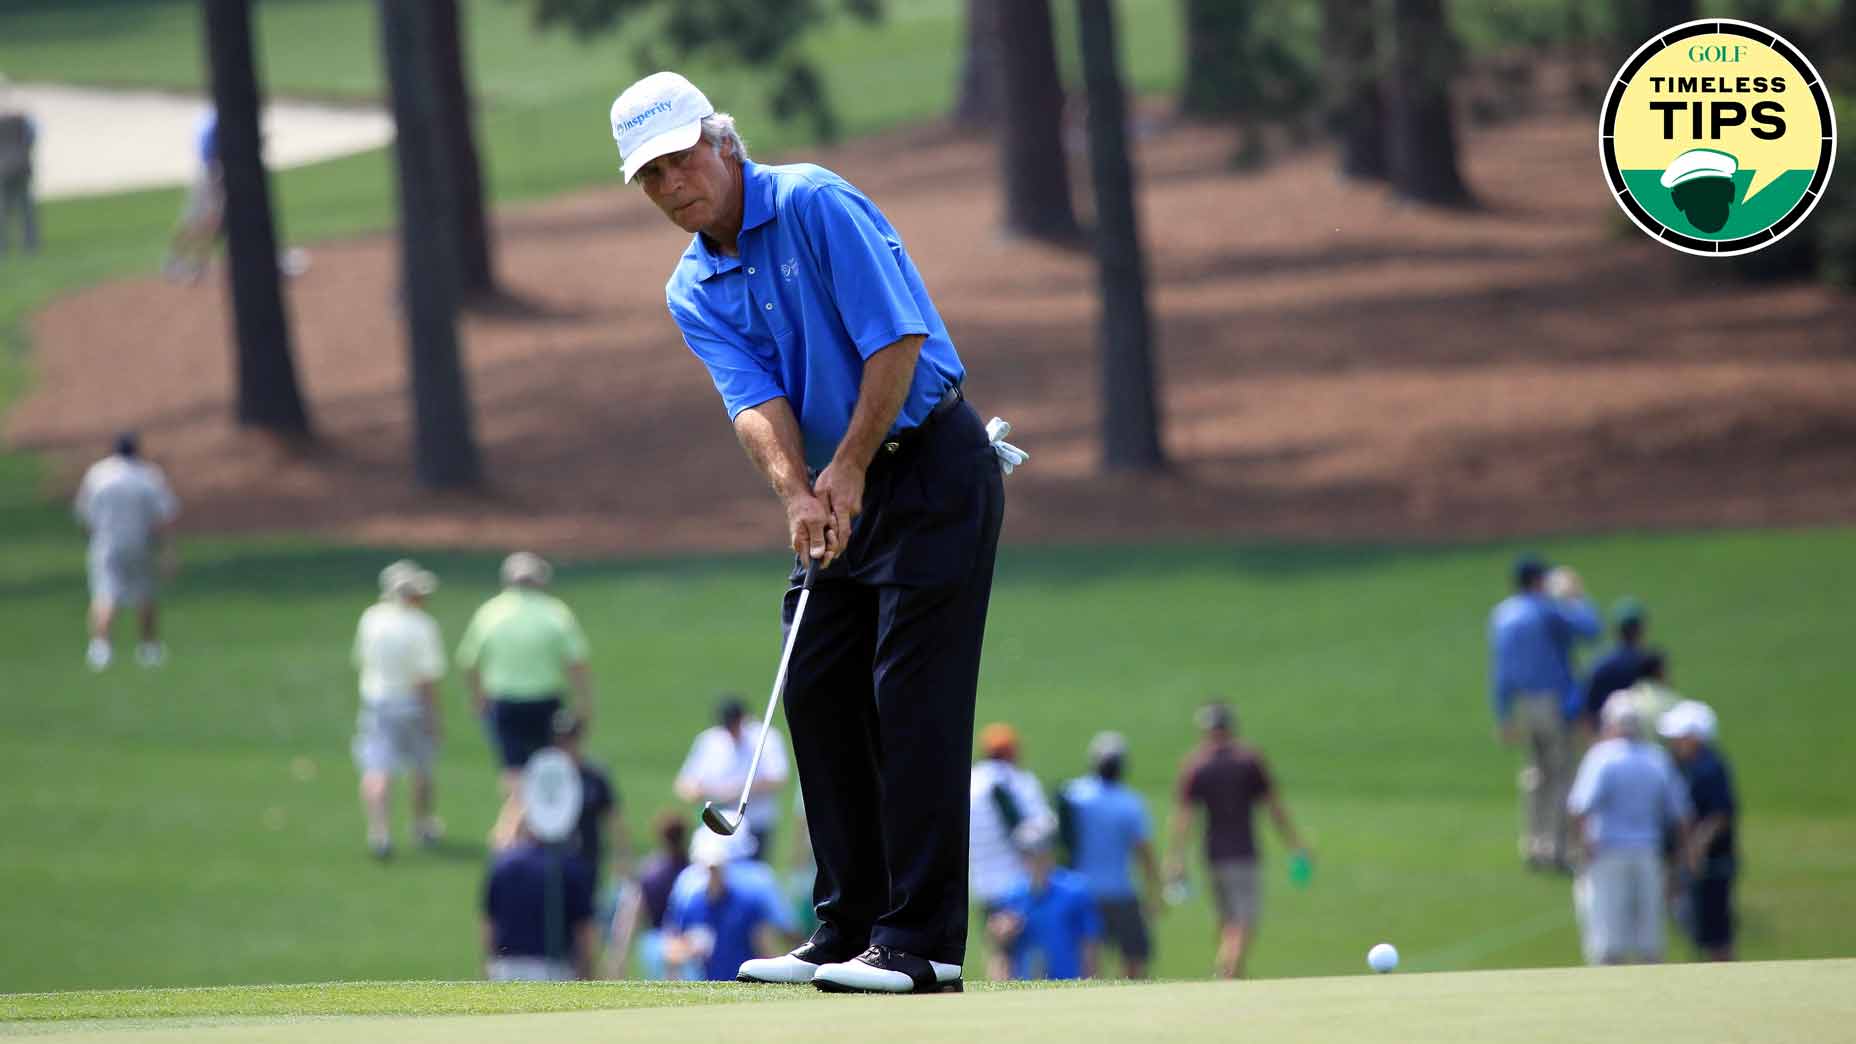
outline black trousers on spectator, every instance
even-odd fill
[[[820,923],[812,941],[847,958],[875,943],[936,961],[962,963],[967,933],[969,767],[981,650],[1003,508],[1001,470],[976,413],[957,397],[928,421],[880,449],[868,472],[863,508],[846,551],[816,582],[792,653],[784,701],[818,870],[814,899]],[[803,572],[796,562],[784,605],[783,623],[790,628]]]

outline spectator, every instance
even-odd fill
[[[141,635],[136,658],[143,667],[159,666],[165,659],[165,648],[159,638],[157,592],[161,573],[173,571],[176,562],[169,534],[180,507],[160,468],[140,457],[138,436],[128,432],[117,436],[114,453],[92,465],[84,476],[74,502],[74,514],[89,536],[88,569],[91,600],[89,617],[91,638],[87,652],[88,665],[98,672],[108,667],[113,657],[111,633],[117,609],[126,606],[138,610]]]
[[[365,815],[368,847],[376,858],[387,860],[392,851],[389,823],[389,787],[393,774],[411,774],[415,830],[421,845],[435,845],[443,830],[435,814],[435,795],[431,767],[441,732],[437,685],[445,671],[445,657],[439,627],[423,606],[439,584],[435,575],[408,559],[388,565],[379,576],[381,599],[362,613],[354,641],[353,660],[360,677],[361,704],[352,754],[360,773],[360,795]]]
[[[1666,752],[1643,738],[1638,708],[1628,700],[1609,700],[1602,711],[1600,740],[1584,755],[1566,803],[1586,853],[1575,886],[1575,910],[1580,914],[1585,958],[1590,965],[1660,961],[1663,955],[1665,890],[1663,843],[1666,830],[1675,832],[1678,852],[1683,845],[1692,811],[1688,795]]]
[[[595,883],[591,869],[570,845],[541,845],[525,823],[519,830],[516,844],[497,855],[484,891],[484,944],[487,952],[486,977],[494,981],[552,981],[590,978],[595,936],[593,912]]]
[[[581,746],[584,724],[572,711],[564,709],[557,713],[553,722],[554,745],[569,755],[578,769],[581,781],[582,805],[577,825],[569,840],[592,869],[596,883],[603,882],[607,838],[612,838],[618,850],[616,856],[621,869],[627,856],[624,831],[620,822],[618,794],[603,769],[585,759]]]
[[[1668,685],[1668,657],[1659,650],[1650,650],[1645,653],[1640,680],[1622,693],[1635,706],[1645,740],[1655,741],[1656,727],[1662,716],[1682,701],[1681,695]]]
[[[717,705],[718,724],[702,731],[695,739],[673,784],[678,797],[689,802],[715,801],[719,805],[736,803],[750,768],[761,733],[761,722],[747,723],[745,704],[737,694],[725,694]],[[788,782],[790,771],[784,741],[777,729],[769,728],[766,746],[755,777],[747,817],[748,833],[752,841],[750,857],[766,860],[771,857],[773,835],[779,820],[780,807],[773,797]]]
[[[1124,973],[1131,979],[1144,978],[1152,949],[1145,911],[1158,908],[1160,880],[1152,845],[1150,823],[1142,798],[1121,782],[1126,764],[1126,740],[1117,732],[1102,732],[1093,739],[1088,750],[1094,773],[1071,781],[1063,789],[1058,813],[1073,861],[1094,903],[1107,937],[1120,954]],[[1129,870],[1130,859],[1140,862],[1147,891],[1145,910]]]
[[[735,981],[743,965],[754,959],[772,957],[785,949],[782,927],[791,924],[782,908],[784,903],[771,870],[758,861],[740,858],[746,846],[704,830],[692,841],[692,866],[684,871],[674,889],[665,923],[664,954],[668,967],[690,966],[699,969],[698,975],[678,976],[718,981]],[[695,888],[684,885],[692,870],[701,872],[701,884]]]
[[[505,794],[513,794],[520,772],[532,754],[551,742],[554,717],[562,708],[564,694],[571,684],[576,719],[584,726],[590,719],[592,706],[587,640],[572,610],[545,591],[552,577],[552,567],[540,556],[524,551],[509,555],[500,567],[504,590],[479,608],[469,623],[456,658],[466,673],[476,713],[488,717],[498,750]]]
[[[0,258],[11,250],[12,230],[15,224],[19,226],[23,249],[26,254],[36,253],[39,245],[36,205],[33,195],[33,155],[37,134],[34,119],[27,113],[0,110]],[[0,76],[0,88],[5,86],[5,78]]]
[[[1083,876],[1055,865],[1056,828],[1049,820],[1033,820],[1022,822],[1012,835],[1028,871],[1004,896],[986,922],[996,949],[1008,955],[1010,978],[1063,980],[1095,977],[1096,969],[1096,946],[1102,935],[1102,922]]]
[[[1515,593],[1494,607],[1488,626],[1491,669],[1490,695],[1500,741],[1510,746],[1525,742],[1528,761],[1520,776],[1526,832],[1520,843],[1528,867],[1569,869],[1565,798],[1576,756],[1569,725],[1581,710],[1572,664],[1573,644],[1599,634],[1599,619],[1575,573],[1565,568],[1552,570],[1537,556],[1523,555],[1514,566]]]
[[[1684,856],[1687,883],[1686,926],[1699,952],[1710,961],[1733,961],[1735,923],[1732,894],[1737,871],[1736,828],[1737,802],[1730,769],[1717,747],[1718,728],[1715,714],[1706,704],[1684,700],[1663,716],[1658,729],[1669,744],[1687,787],[1696,823]]]
[[[982,912],[982,923],[989,923],[1001,900],[1021,882],[1026,870],[1012,837],[1021,824],[1034,819],[1052,824],[1056,820],[1034,775],[1018,766],[1019,744],[1017,732],[1008,724],[994,722],[981,729],[980,742],[983,758],[973,767],[970,779],[969,862],[971,896]],[[988,977],[1002,980],[1010,974],[1006,955],[995,947],[987,956]]]
[[[607,955],[607,975],[615,979],[625,979],[634,938],[637,942],[640,979],[663,979],[666,974],[663,929],[675,881],[690,863],[687,853],[688,833],[684,815],[679,812],[666,812],[658,817],[654,831],[660,846],[641,863],[637,881],[623,893],[615,915]]]
[[[1619,600],[1611,612],[1617,639],[1616,645],[1605,653],[1593,667],[1584,686],[1582,724],[1587,733],[1595,736],[1599,727],[1599,715],[1604,702],[1613,693],[1631,688],[1642,679],[1649,652],[1643,645],[1648,613],[1639,601],[1629,597]]]
[[[1241,978],[1260,909],[1260,885],[1253,815],[1255,805],[1265,804],[1279,835],[1301,861],[1308,858],[1307,849],[1292,823],[1261,752],[1238,742],[1236,715],[1226,703],[1214,702],[1200,708],[1197,719],[1205,739],[1184,763],[1179,776],[1168,863],[1169,878],[1184,878],[1186,853],[1198,810],[1204,809],[1204,849],[1218,913],[1220,937],[1214,971],[1222,978]]]
[[[198,164],[163,264],[163,273],[170,281],[197,284],[204,275],[213,252],[222,234],[225,203],[224,179],[219,146],[217,110],[209,107],[196,122],[194,136],[195,152]]]

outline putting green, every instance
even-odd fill
[[[93,1020],[80,1023],[0,1023],[0,1034],[26,1033],[41,1041],[141,1042],[230,1041],[285,1044],[319,1041],[466,1044],[496,1041],[736,1040],[766,1042],[830,1039],[983,1042],[1070,1040],[1160,1041],[1389,1042],[1544,1044],[1679,1040],[1686,1044],[1754,1040],[1831,1040],[1856,1023],[1856,960],[1462,973],[1052,989],[976,990],[960,997],[883,998],[810,996],[777,987],[785,1003],[748,1002],[535,1014],[416,1017],[382,1015]],[[20,1015],[49,997],[0,997],[0,1014]],[[248,990],[223,990],[227,1011],[248,1010],[237,1002]],[[421,991],[481,990],[481,984],[429,984]],[[116,995],[155,999],[166,990]],[[732,991],[712,991],[717,999],[743,996]],[[137,1005],[123,1003],[117,1010],[133,1015]]]

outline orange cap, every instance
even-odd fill
[[[1011,725],[999,721],[987,725],[981,730],[980,744],[982,751],[989,756],[996,757],[1014,755],[1018,746],[1018,734]]]

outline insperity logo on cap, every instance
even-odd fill
[[[1702,256],[1729,257],[1764,249],[1798,226],[1815,206],[1831,176],[1836,149],[1835,115],[1826,86],[1811,63],[1784,38],[1758,25],[1734,20],[1702,20],[1677,26],[1644,43],[1626,62],[1607,93],[1601,120],[1601,154],[1614,197],[1632,221],[1648,234],[1675,249]]]
[[[624,178],[629,183],[638,169],[651,160],[695,145],[701,135],[701,120],[716,112],[704,94],[682,75],[665,71],[652,74],[634,83],[618,96],[610,110],[612,132],[621,156]]]

